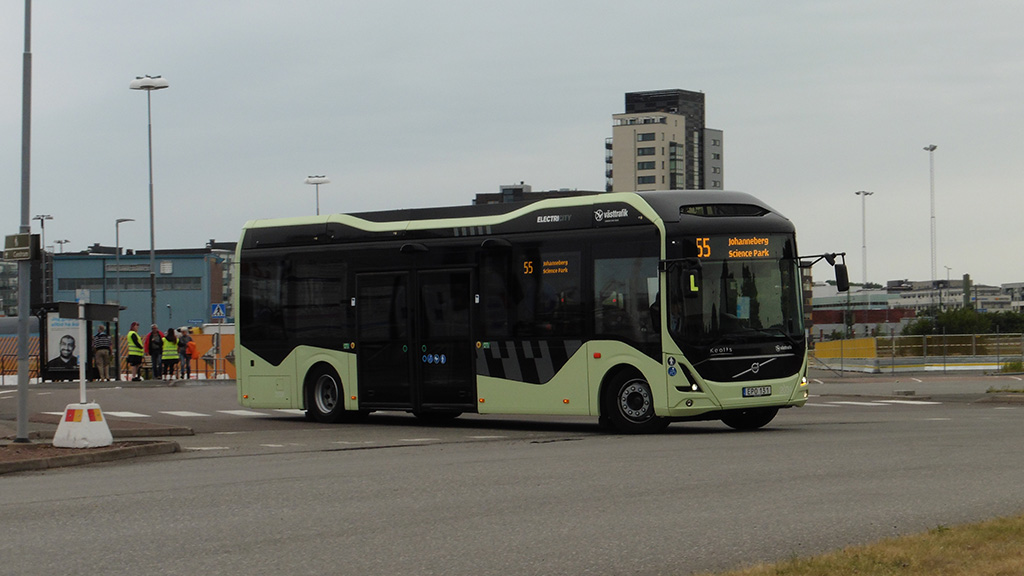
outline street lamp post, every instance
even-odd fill
[[[867,260],[866,237],[866,200],[867,196],[873,195],[873,192],[863,190],[855,192],[856,195],[861,196],[862,200],[862,261],[863,283],[867,285]]]
[[[944,311],[947,307],[946,300],[950,299],[951,295],[950,274],[952,268],[948,266],[943,266],[946,270],[947,274],[946,291],[946,296],[942,297],[940,291],[940,301],[942,305],[941,307]]]
[[[151,323],[156,325],[156,293],[155,270],[154,204],[152,146],[151,97],[151,91],[169,88],[169,82],[160,76],[147,76],[138,77],[130,83],[130,89],[146,91],[147,95],[148,154],[149,164],[149,209],[150,231],[150,281],[151,303]]]
[[[57,243],[60,247],[60,253],[63,254],[63,245],[70,242],[70,240],[64,239],[59,239],[54,241],[56,245]]]
[[[42,266],[41,270],[42,282],[42,294],[44,303],[50,300],[48,296],[47,287],[47,277],[46,264],[47,258],[46,254],[45,231],[45,221],[53,219],[52,215],[46,214],[34,215],[31,219],[40,221],[41,233],[40,241],[41,245]]]
[[[115,220],[115,301],[120,307],[120,290],[121,286],[119,257],[120,253],[119,234],[119,224],[127,222],[133,222],[135,219],[125,218],[120,218]]]
[[[319,202],[319,185],[330,183],[330,181],[325,175],[312,175],[305,178],[305,183],[311,185],[315,185],[316,189],[316,214],[320,215]]]
[[[933,144],[922,148],[929,152],[930,194],[930,230],[931,252],[931,279],[934,284],[937,273],[936,240],[935,190],[934,183],[934,151],[938,148]]]

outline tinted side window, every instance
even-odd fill
[[[512,281],[517,296],[515,333],[520,337],[534,336],[543,337],[579,337],[582,332],[582,259],[579,251],[557,250],[553,242],[550,247],[538,244],[519,246],[514,251],[515,268]]]
[[[347,288],[347,264],[330,258],[325,255],[304,254],[294,258],[286,267],[282,296],[285,306],[283,311],[287,333],[298,343],[331,347],[335,340],[343,339],[351,333],[349,319],[349,306]]]
[[[611,337],[637,343],[656,341],[658,335],[653,325],[650,309],[658,292],[658,257],[596,258],[594,268],[594,308],[595,334],[599,337]]]

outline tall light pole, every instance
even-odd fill
[[[38,220],[40,223],[41,231],[40,244],[42,260],[41,274],[42,278],[42,290],[43,302],[47,302],[50,301],[47,290],[47,276],[46,265],[47,261],[45,237],[45,221],[54,219],[50,214],[40,214],[32,217],[33,220]]]
[[[137,77],[130,84],[130,89],[146,91],[147,95],[148,154],[149,160],[149,210],[150,232],[150,281],[151,303],[151,323],[156,325],[156,293],[155,268],[154,206],[152,144],[151,99],[152,91],[168,88],[170,83],[160,76],[146,76]]]
[[[60,253],[63,254],[63,248],[64,244],[68,243],[71,241],[67,239],[57,239],[59,240],[55,240],[55,244],[59,245],[60,247]]]
[[[120,253],[119,234],[119,224],[127,222],[133,222],[135,219],[125,218],[120,218],[115,220],[115,301],[120,307],[120,290],[121,286],[119,257]]]
[[[947,274],[946,293],[946,298],[950,297],[951,293],[950,278],[950,272],[952,268],[948,266],[943,266],[946,270]],[[941,292],[940,295],[940,301],[942,304],[942,309],[945,310],[946,306],[945,298],[941,297]]]
[[[934,176],[934,151],[938,148],[934,144],[924,147],[924,150],[929,152],[930,180],[930,204],[931,208],[930,219],[931,262],[931,278],[933,285],[937,278],[936,233],[935,199]]]
[[[862,259],[863,283],[867,285],[867,260],[866,237],[866,197],[875,194],[869,191],[862,191],[864,190],[855,192],[856,195],[861,196],[862,200]]]
[[[305,178],[305,183],[311,185],[316,185],[316,214],[319,215],[320,214],[319,203],[319,185],[324,184],[330,183],[330,181],[326,176],[322,175],[312,175]]]
[[[18,334],[17,429],[14,443],[30,443],[28,436],[28,391],[30,371],[29,345],[30,287],[31,264],[30,260],[20,260],[18,264]],[[32,57],[31,48],[31,0],[25,0],[22,100],[21,178],[20,233],[31,235],[30,204],[30,170]]]

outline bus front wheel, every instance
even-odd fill
[[[619,432],[629,434],[658,432],[662,430],[669,424],[668,420],[655,415],[653,395],[649,383],[641,376],[634,374],[626,374],[613,381],[606,392],[605,413],[612,426]]]
[[[766,425],[772,421],[778,412],[778,408],[752,408],[754,409],[737,410],[729,412],[721,418],[721,421],[728,426],[737,430],[753,430],[758,429]]]

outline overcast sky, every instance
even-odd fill
[[[707,126],[724,130],[725,188],[756,194],[796,223],[801,252],[846,251],[852,280],[862,281],[862,200],[854,192],[867,189],[868,281],[931,279],[928,144],[934,144],[938,278],[969,274],[985,285],[1024,281],[1024,79],[1024,4],[1018,0],[939,2],[922,0],[796,1],[467,1],[421,2],[324,0],[177,2],[35,0],[33,6],[31,214],[51,214],[45,242],[67,239],[64,251],[79,251],[94,243],[113,245],[115,218],[137,219],[120,227],[122,247],[149,249],[146,94],[127,88],[135,75],[164,75],[171,87],[152,94],[157,248],[202,247],[208,240],[235,241],[245,220],[314,214],[316,190],[302,181],[310,174],[325,174],[332,182],[320,187],[321,213],[466,204],[477,194],[522,180],[537,189],[604,189],[604,139],[611,136],[612,114],[624,112],[624,92],[676,88],[705,92]],[[24,45],[24,1],[8,0],[0,6],[0,231],[15,234],[20,223],[22,68]]]

